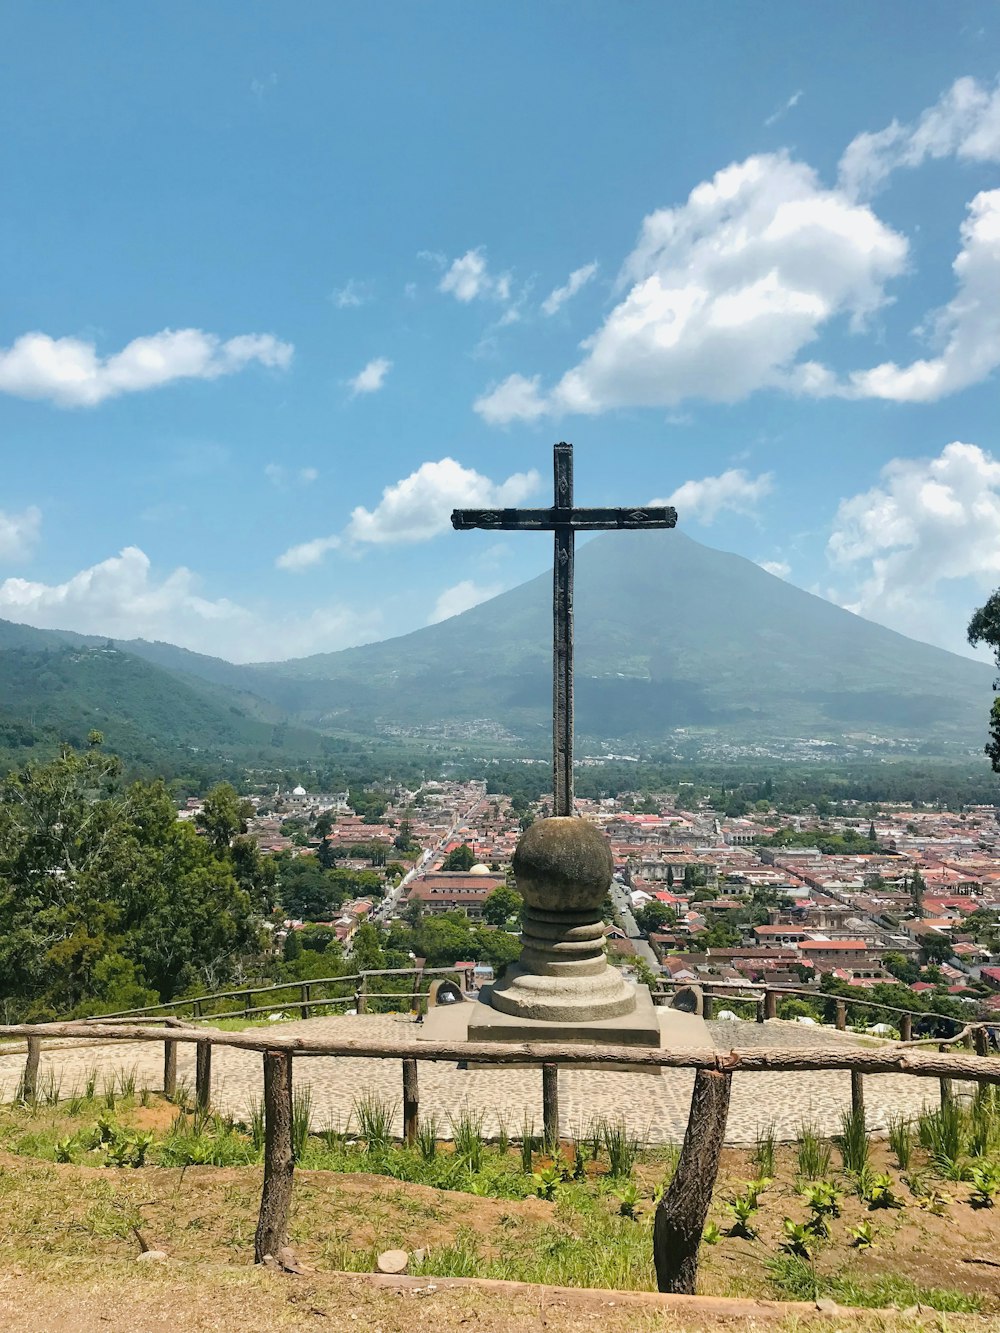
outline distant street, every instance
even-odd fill
[[[648,942],[639,929],[631,909],[631,900],[627,889],[621,881],[613,878],[610,891],[616,913],[637,955],[645,960],[655,971],[659,971],[660,964]]]

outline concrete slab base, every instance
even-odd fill
[[[711,1049],[713,1042],[704,1021],[700,1016],[655,1006],[646,987],[638,987],[637,1011],[624,1017],[581,1024],[561,1024],[543,1020],[522,1019],[494,1011],[484,1000],[489,998],[485,987],[480,1000],[433,1008],[428,1012],[421,1026],[418,1041],[492,1041],[503,1042],[556,1041],[616,1045],[632,1045],[642,1049]],[[626,1063],[619,1066],[600,1066],[596,1068],[641,1072],[658,1076],[662,1071],[654,1067]]]

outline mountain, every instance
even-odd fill
[[[679,728],[691,739],[762,743],[802,738],[901,737],[936,752],[979,750],[985,739],[993,673],[990,666],[899,635],[778,579],[744,558],[707,547],[680,533],[619,532],[594,539],[578,548],[576,578],[576,722],[581,742],[676,740]],[[136,640],[116,646],[160,672],[149,688],[165,677],[194,690],[205,704],[224,711],[227,703],[261,724],[283,718],[309,728],[358,736],[461,737],[516,741],[544,754],[548,743],[551,701],[551,576],[546,573],[450,620],[380,643],[290,661],[240,666],[164,644]],[[58,639],[55,632],[0,625],[0,649],[16,634]],[[105,640],[63,635],[62,639],[97,648]]]

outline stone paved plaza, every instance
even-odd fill
[[[633,1132],[651,1142],[681,1140],[686,1125],[693,1074],[685,1070],[665,1070],[659,1074],[561,1069],[559,1078],[561,1129],[567,1138],[586,1129],[595,1118],[624,1116]],[[850,1102],[850,1076],[846,1071],[735,1074],[726,1141],[735,1144],[753,1142],[758,1130],[773,1122],[779,1138],[793,1140],[804,1121],[828,1135],[838,1131],[842,1111]],[[421,1061],[419,1065],[420,1112],[437,1115],[443,1137],[448,1137],[448,1117],[468,1107],[485,1113],[485,1132],[495,1131],[500,1116],[515,1137],[526,1118],[541,1130],[541,1072],[535,1068],[481,1067]],[[397,1104],[401,1097],[401,1066],[398,1060],[295,1056],[294,1082],[311,1087],[314,1129],[346,1126],[355,1099],[371,1088]],[[64,1097],[83,1087],[88,1070],[99,1068],[101,1081],[114,1070],[136,1070],[137,1087],[162,1088],[162,1046],[158,1043],[121,1043],[65,1044],[42,1053],[39,1087],[44,1088],[52,1069]],[[716,1047],[725,1051],[735,1046],[804,1046],[857,1044],[858,1038],[831,1029],[774,1021],[761,1025],[750,1022],[714,1021],[706,1024]],[[240,1119],[261,1092],[261,1055],[224,1047],[213,1048],[213,1106]],[[940,1096],[937,1081],[903,1074],[865,1077],[865,1096],[869,1127],[883,1130],[890,1114],[913,1116]],[[306,1033],[313,1037],[365,1037],[417,1042],[420,1029],[407,1014],[325,1017],[279,1025],[281,1034]],[[0,1100],[12,1098],[24,1063],[23,1046],[19,1052],[0,1055]],[[195,1047],[178,1045],[178,1078],[194,1088]],[[400,1132],[401,1113],[397,1106],[396,1129]]]

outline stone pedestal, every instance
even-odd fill
[[[613,863],[609,844],[599,831],[578,817],[555,817],[534,822],[521,838],[513,858],[513,872],[523,900],[521,957],[477,1004],[469,1020],[469,1040],[559,1040],[659,1046],[661,1029],[647,988],[630,985],[605,959],[602,908],[612,878]]]

